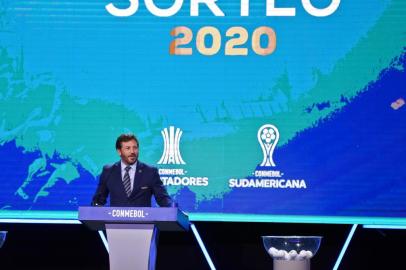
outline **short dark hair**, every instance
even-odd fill
[[[122,142],[128,142],[132,140],[135,140],[137,144],[138,147],[139,145],[139,144],[138,140],[134,134],[130,133],[124,133],[119,136],[116,141],[116,149],[121,149],[122,145]]]

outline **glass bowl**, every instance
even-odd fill
[[[312,258],[317,252],[319,248],[322,237],[320,236],[262,236],[264,246],[269,255],[274,259],[279,260],[285,260],[289,261],[294,260],[307,260]]]

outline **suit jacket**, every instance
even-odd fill
[[[172,201],[161,181],[157,169],[139,161],[137,163],[134,181],[134,186],[132,192],[129,197],[126,194],[121,174],[121,163],[120,161],[110,165],[104,166],[102,173],[100,176],[98,187],[93,197],[92,205],[106,205],[107,197],[110,196],[110,206],[120,206],[124,207],[128,206],[137,207],[151,207],[151,198],[153,194],[159,206],[167,207],[171,206]]]

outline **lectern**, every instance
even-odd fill
[[[189,221],[187,215],[177,208],[163,208],[135,207],[79,207],[79,220],[93,230],[106,230],[109,247],[109,252],[110,270],[151,270],[155,269],[156,253],[156,244],[159,231],[186,231],[189,227]]]

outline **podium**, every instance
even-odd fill
[[[155,269],[157,243],[159,231],[186,231],[189,227],[189,221],[187,215],[177,208],[161,208],[139,207],[79,207],[79,220],[91,229],[96,230],[106,230],[109,247],[109,254],[110,270],[151,270]]]

